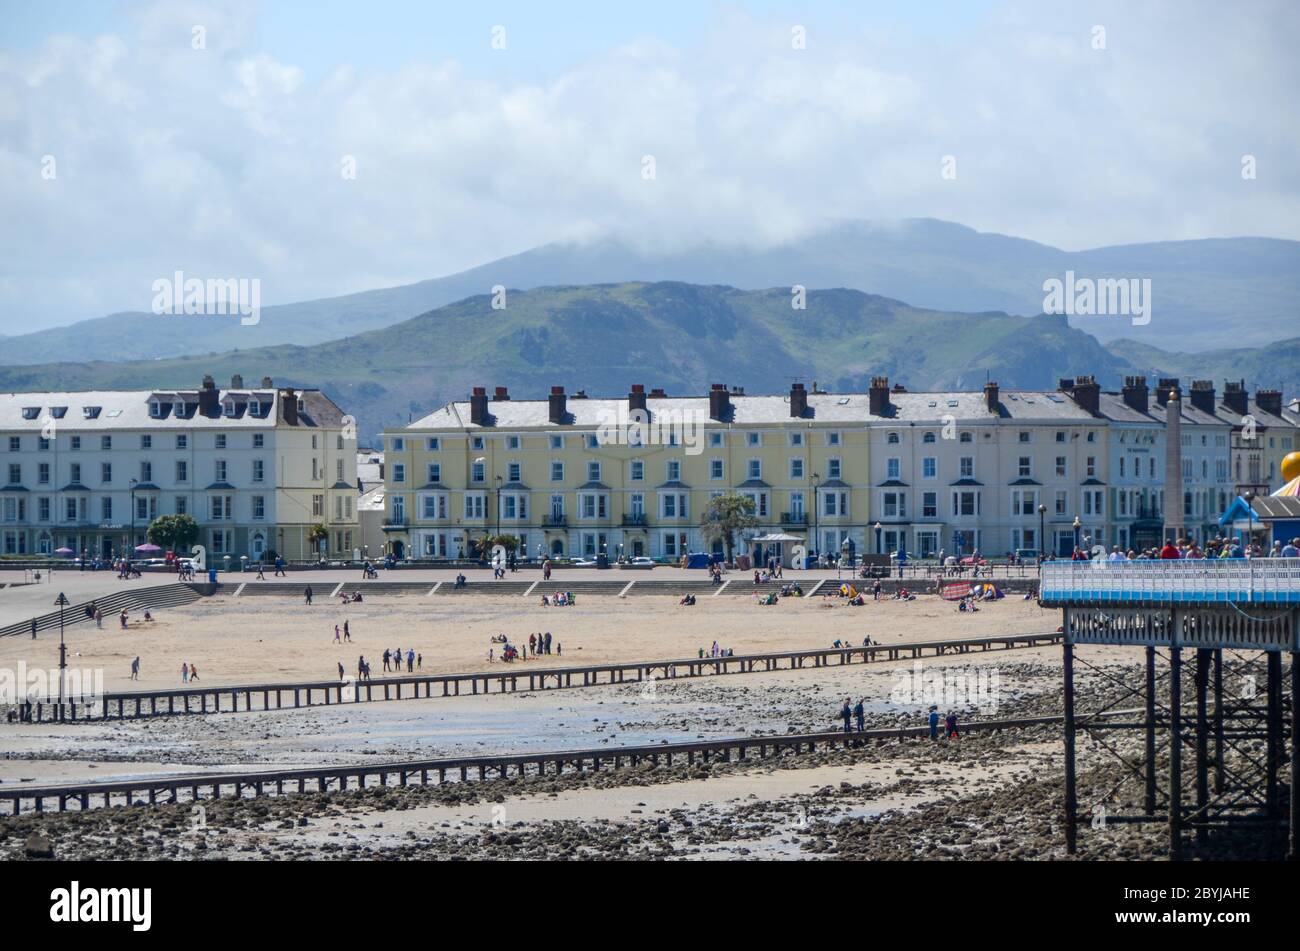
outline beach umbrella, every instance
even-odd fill
[[[160,546],[147,542],[146,543],[136,546],[134,551],[141,552],[157,552],[162,550]]]

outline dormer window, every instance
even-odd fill
[[[174,417],[181,418],[185,417],[185,405],[183,401],[177,401],[173,403],[172,409]]]
[[[22,410],[22,417],[27,420],[33,420],[39,418],[40,407],[24,407]]]
[[[58,419],[64,418],[67,410],[67,406],[52,406],[50,409],[50,414],[53,418]]]
[[[234,417],[236,414],[236,404],[232,401],[223,402],[223,414],[227,417]]]
[[[83,418],[90,420],[98,418],[102,408],[98,406],[82,406]]]
[[[165,413],[164,405],[161,401],[155,400],[151,400],[149,405],[150,415],[152,418],[159,419],[164,417]]]

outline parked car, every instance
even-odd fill
[[[597,561],[593,558],[583,557],[582,557],[571,560],[570,565],[577,567],[593,567],[597,565]]]
[[[639,556],[631,558],[630,562],[631,564],[641,566],[653,566],[657,563],[652,558],[645,556]]]

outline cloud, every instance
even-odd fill
[[[1300,9],[1284,2],[1253,4],[1248,14],[1214,4],[1110,4],[1081,14],[1070,5],[1023,0],[997,6],[975,25],[939,40],[888,22],[844,24],[806,14],[807,49],[791,49],[791,22],[723,8],[708,33],[677,47],[648,36],[574,64],[544,81],[506,80],[437,56],[376,71],[344,63],[319,80],[255,45],[256,6],[190,3],[138,6],[120,32],[88,39],[52,35],[34,52],[0,54],[0,207],[7,225],[0,237],[0,330],[11,334],[122,309],[146,309],[152,280],[178,269],[194,275],[259,277],[266,303],[286,302],[438,276],[550,241],[613,237],[646,249],[686,247],[701,241],[762,246],[797,237],[831,218],[938,217],[1072,248],[1149,240],[1247,234],[1298,237],[1297,128],[1290,102],[1300,70],[1293,55]],[[1256,155],[1258,179],[1242,181],[1242,155]],[[943,156],[955,158],[956,180],[940,177]],[[194,26],[204,27],[205,49],[193,49]],[[54,156],[56,178],[42,177],[45,156]],[[1094,27],[1105,27],[1105,49],[1095,49]],[[655,177],[644,177],[645,156],[653,156]]]

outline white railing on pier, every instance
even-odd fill
[[[1251,559],[1192,559],[1182,560],[1049,562],[1042,565],[1040,573],[1040,596],[1043,601],[1109,602],[1187,602],[1208,603],[1248,602],[1268,604],[1300,603],[1300,558],[1255,558]]]

